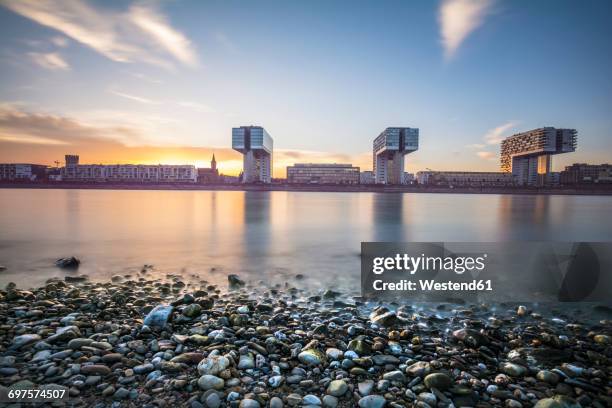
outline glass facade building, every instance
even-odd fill
[[[552,155],[571,152],[575,152],[577,140],[577,131],[573,129],[559,129],[552,127],[544,127],[516,134],[505,139],[501,144],[500,166],[502,172],[511,172],[515,177],[518,183],[522,185],[542,185],[550,182],[552,163]]]
[[[419,129],[406,127],[388,127],[373,141],[373,167],[375,183],[380,184],[402,184],[404,177],[404,155],[418,150],[419,142]]]
[[[243,172],[242,181],[245,183],[255,183],[257,182],[270,183],[272,178],[273,139],[264,128],[257,126],[243,126],[232,129],[232,148],[237,151],[243,154]]]
[[[360,171],[359,167],[354,167],[350,164],[322,164],[305,163],[301,164],[296,164],[287,167],[287,182],[299,184],[359,184],[360,180]]]

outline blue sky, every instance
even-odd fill
[[[554,158],[555,169],[574,162],[610,162],[612,147],[612,48],[611,1],[513,1],[473,0],[421,1],[166,1],[152,2],[22,1],[0,0],[0,161],[54,161],[61,152],[80,153],[86,162],[140,161],[169,162],[194,161],[204,165],[213,149],[226,173],[238,171],[241,156],[229,150],[231,127],[249,124],[263,125],[275,140],[275,175],[281,176],[287,163],[309,161],[348,161],[367,169],[371,168],[371,140],[387,126],[420,127],[420,150],[407,157],[407,169],[498,170],[499,139],[517,132],[541,126],[573,127],[579,130],[578,152]]]

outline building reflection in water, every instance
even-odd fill
[[[390,193],[376,193],[372,195],[372,233],[372,241],[379,242],[402,242],[407,239],[404,230],[407,226],[404,223],[404,200],[407,195]]]

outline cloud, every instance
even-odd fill
[[[171,68],[176,61],[189,66],[196,66],[198,62],[197,54],[190,40],[183,34],[171,26],[163,14],[149,3],[133,6],[127,10],[114,10],[95,7],[82,0],[63,1],[59,0],[24,0],[20,1],[0,0],[1,4],[10,10],[42,25],[56,30],[68,37],[92,49],[113,61],[125,63],[140,62]]]
[[[159,104],[159,102],[146,98],[129,94],[121,92],[114,90],[110,90],[109,93],[127,99],[141,103],[154,105],[155,104]]]
[[[60,36],[56,36],[51,39],[51,42],[58,47],[63,48],[67,47],[69,43],[68,39],[66,37]]]
[[[480,143],[476,143],[474,144],[465,145],[467,146],[465,147],[477,149],[481,149],[485,147],[487,145]]]
[[[155,145],[147,144],[145,137],[150,135],[146,129],[135,124],[118,126],[96,122],[86,122],[69,117],[27,111],[24,107],[0,103],[0,162],[28,162],[52,165],[55,160],[63,161],[64,154],[79,154],[83,163],[107,163],[177,164],[181,163],[207,166],[214,151],[220,169],[226,174],[239,174],[242,164],[242,156],[228,146],[224,147],[198,147],[174,145]],[[366,152],[356,156],[319,151],[276,149],[274,153],[274,177],[286,177],[286,166],[296,163],[351,163],[365,170],[371,168],[371,152]]]
[[[449,59],[453,57],[460,46],[468,36],[472,32],[482,24],[486,15],[490,13],[494,0],[444,0],[441,5],[439,11],[439,19],[442,41],[444,49],[445,58]]]
[[[186,36],[171,27],[166,20],[165,17],[154,10],[143,6],[133,6],[130,10],[129,15],[131,21],[158,42],[163,48],[177,59],[187,65],[193,66],[197,65],[198,59],[190,41]]]
[[[517,123],[513,121],[509,121],[488,131],[483,138],[486,144],[490,145],[494,145],[498,144],[506,137],[505,134],[507,131],[515,127]]]
[[[495,160],[496,158],[496,154],[492,152],[486,151],[478,151],[477,154],[481,159],[490,160]]]
[[[70,70],[70,66],[63,58],[60,54],[56,53],[42,53],[30,52],[28,54],[36,64],[46,69],[53,70]]]

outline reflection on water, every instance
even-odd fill
[[[212,282],[223,282],[227,273],[236,273],[280,283],[299,273],[314,284],[343,286],[354,290],[358,287],[360,241],[511,241],[515,240],[612,241],[612,197],[499,195],[272,192],[57,190],[4,190],[0,191],[0,264],[9,268],[0,274],[0,285],[12,280],[22,286],[38,285],[50,277],[65,274],[52,266],[55,258],[74,254],[84,260],[80,272],[99,280],[120,273],[135,273],[145,263],[154,264],[159,273],[194,274]]]

